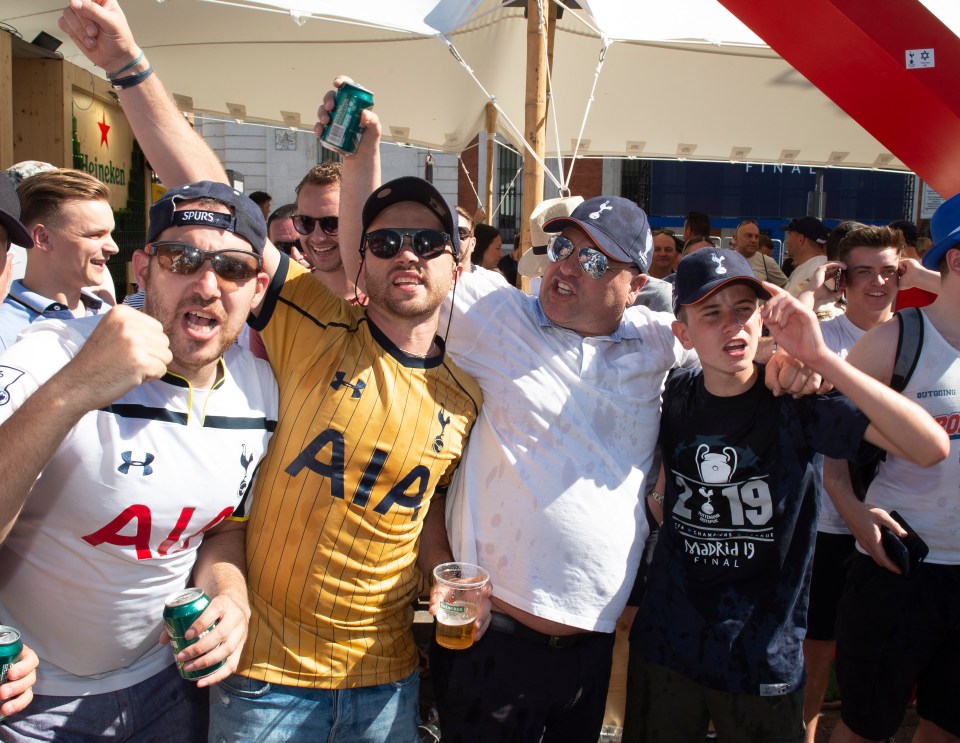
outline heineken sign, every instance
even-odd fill
[[[74,87],[74,114],[76,118],[76,139],[74,152],[80,168],[105,183],[110,193],[109,201],[113,209],[127,208],[133,138],[129,125],[119,106],[115,102],[102,100]]]

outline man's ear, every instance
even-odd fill
[[[136,283],[141,290],[146,287],[149,262],[149,256],[142,250],[137,250],[132,253],[131,259]]]
[[[48,232],[44,225],[40,224],[36,224],[30,230],[30,235],[33,241],[34,247],[33,249],[40,249],[49,252],[51,248],[50,243],[50,237]]]
[[[671,328],[675,336],[682,345],[685,350],[693,350],[693,344],[690,338],[686,324],[678,320],[672,322]]]
[[[628,307],[633,305],[637,299],[641,290],[646,284],[648,280],[648,276],[643,273],[638,273],[632,277],[629,292],[627,298],[626,306]]]

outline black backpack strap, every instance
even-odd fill
[[[900,326],[895,365],[890,384],[891,388],[899,392],[904,390],[912,375],[918,363],[923,343],[924,327],[922,316],[919,308],[906,308],[895,313]]]

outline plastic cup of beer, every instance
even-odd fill
[[[440,597],[436,620],[436,640],[440,646],[454,650],[467,649],[473,644],[476,622],[483,600],[483,590],[489,579],[489,573],[483,568],[473,564],[461,562],[450,562],[437,565],[433,571],[435,585],[439,585]]]

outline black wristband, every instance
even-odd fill
[[[117,79],[111,81],[111,85],[114,90],[121,90],[136,86],[152,75],[154,71],[152,66],[139,73],[125,77]]]

